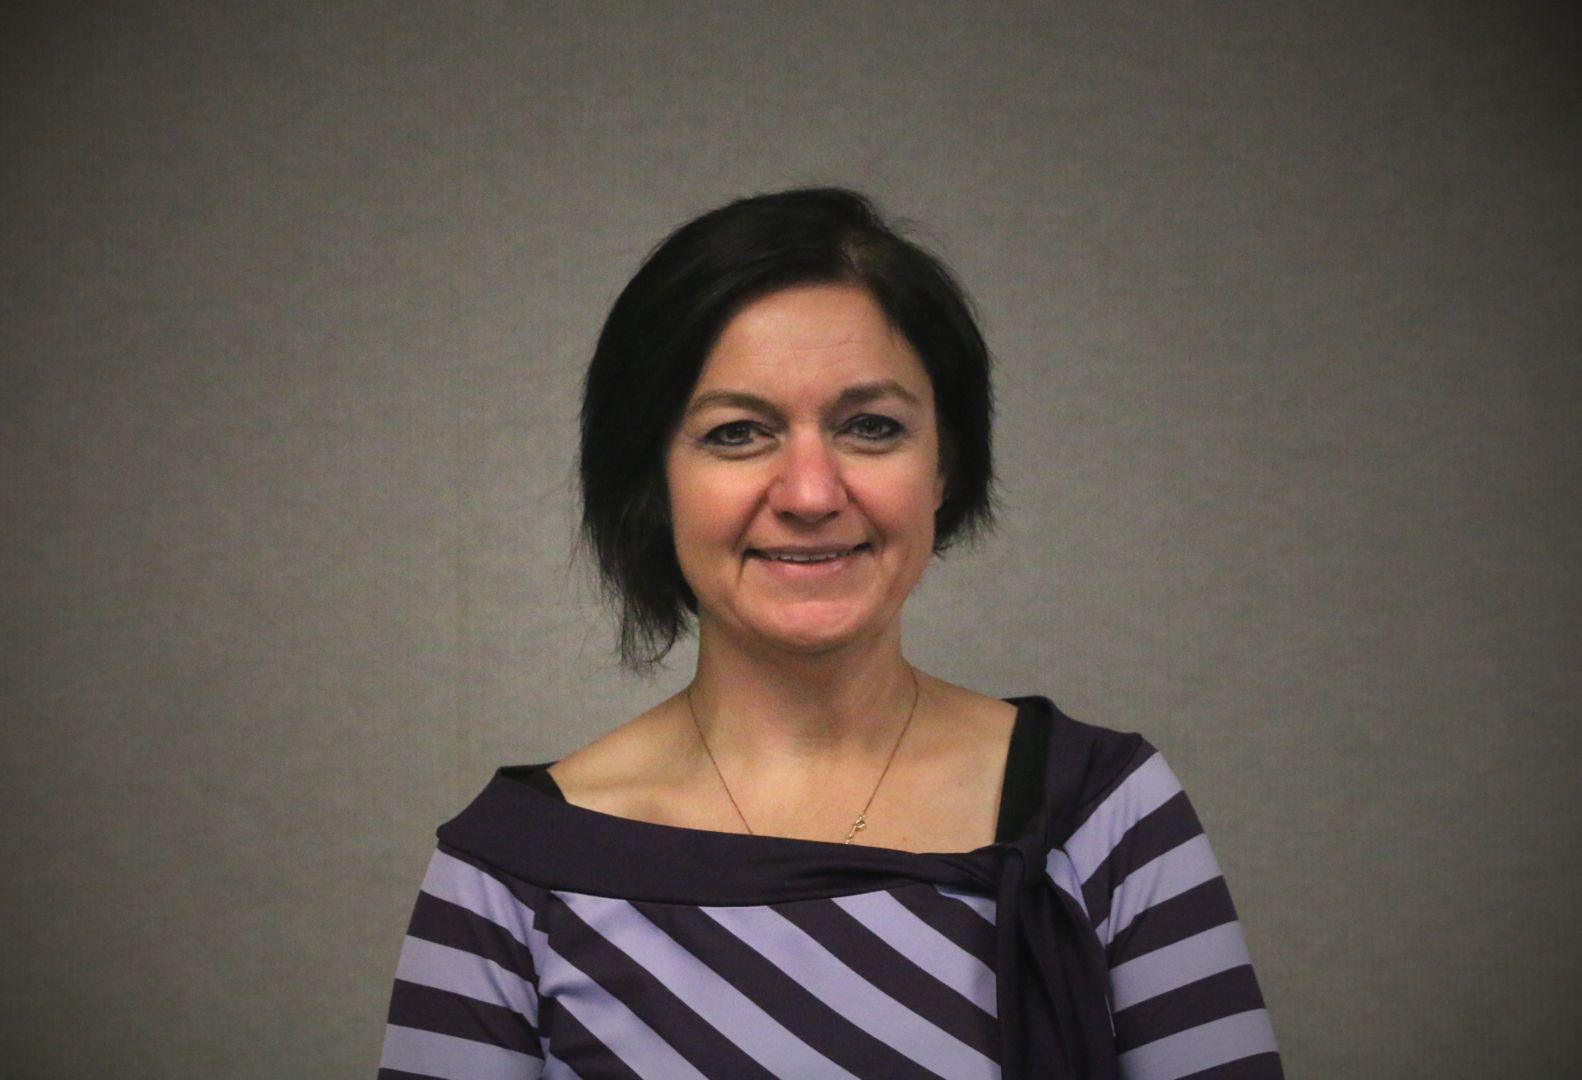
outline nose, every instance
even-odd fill
[[[836,451],[821,437],[791,438],[781,451],[777,472],[769,490],[769,506],[775,513],[797,518],[810,523],[819,522],[837,513],[847,505],[848,496]]]

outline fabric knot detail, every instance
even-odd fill
[[[1043,853],[1021,842],[996,849],[1002,853],[997,893],[997,931],[998,989],[1002,1027],[1002,1076],[1007,1080],[1029,1080],[1034,1076],[1081,1080],[1118,1080],[1119,1073],[1108,1006],[1108,978],[1102,950],[1081,909],[1045,872]],[[1030,1015],[1048,1021],[1028,1023]]]

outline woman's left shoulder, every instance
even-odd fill
[[[1119,802],[1151,802],[1167,791],[1179,791],[1179,786],[1153,745],[1139,733],[1074,719],[1046,696],[1034,695],[1008,699],[1016,714],[1013,754],[1042,762],[1043,773],[1041,785],[1046,806],[1071,829],[1089,816],[1098,806],[1119,797]]]
[[[1018,720],[1019,711],[1016,704],[920,673],[921,692],[928,711],[936,720],[912,736],[925,745],[925,755],[954,762],[951,767],[966,770],[966,775],[980,771],[997,776],[1004,763]]]
[[[1015,702],[991,696],[920,672],[920,682],[923,694],[939,713],[949,717],[953,726],[966,738],[977,739],[993,736],[1008,737],[1018,717],[1018,707]]]

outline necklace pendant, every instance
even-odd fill
[[[853,843],[856,834],[867,826],[865,814],[859,814],[846,835],[844,843],[849,844]]]

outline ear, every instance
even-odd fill
[[[936,513],[942,506],[945,497],[947,481],[945,476],[942,472],[938,474],[934,483],[934,509]]]

